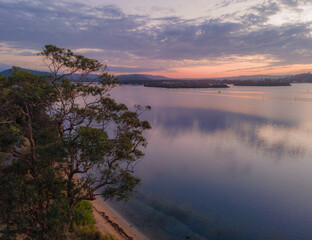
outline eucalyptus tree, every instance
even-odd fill
[[[151,108],[148,106],[144,107],[137,105],[132,112],[124,103],[118,103],[110,97],[109,91],[118,84],[117,79],[106,71],[106,66],[102,65],[99,61],[75,54],[70,50],[57,47],[53,45],[46,45],[44,49],[40,54],[51,73],[50,82],[57,98],[54,104],[47,109],[51,121],[55,124],[60,146],[65,155],[60,162],[56,162],[64,177],[66,188],[66,194],[69,206],[69,219],[73,208],[80,200],[94,200],[97,195],[101,195],[106,199],[128,199],[135,191],[136,185],[140,183],[140,179],[133,174],[137,160],[143,156],[142,147],[146,147],[147,143],[146,139],[143,135],[144,131],[151,128],[150,124],[146,121],[141,121],[138,115]]]
[[[144,132],[152,127],[148,122],[140,120],[140,114],[151,108],[137,105],[131,111],[125,104],[116,102],[110,95],[110,90],[118,84],[117,79],[106,71],[106,66],[102,65],[99,61],[75,54],[70,50],[57,47],[53,45],[46,45],[40,54],[51,73],[47,76],[39,77],[16,68],[9,78],[0,77],[0,153],[1,160],[0,178],[0,219],[4,226],[4,232],[13,234],[17,233],[32,237],[40,232],[40,239],[54,239],[49,234],[53,232],[51,225],[58,227],[60,237],[63,231],[62,225],[71,224],[73,208],[82,200],[94,200],[97,195],[101,195],[106,199],[128,199],[135,191],[135,187],[140,183],[140,179],[134,175],[134,168],[137,162],[144,154],[142,150],[147,144]]]
[[[0,220],[2,232],[1,239],[16,239],[16,236],[22,236],[34,239],[61,239],[65,237],[66,221],[66,205],[63,198],[63,180],[60,172],[56,167],[55,163],[63,158],[57,134],[55,134],[55,125],[46,113],[46,109],[50,107],[56,100],[56,96],[51,84],[41,77],[14,67],[10,78],[0,77],[0,199]]]

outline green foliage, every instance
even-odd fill
[[[140,179],[131,175],[130,173],[127,173],[122,175],[121,179],[115,184],[105,187],[102,193],[102,196],[106,199],[111,199],[115,198],[119,201],[124,200],[129,200],[135,192],[134,190],[137,185],[141,183]]]
[[[11,148],[14,147],[21,147],[23,144],[23,137],[20,129],[14,126],[6,125],[0,125],[0,152],[5,152]]]
[[[63,210],[67,208],[62,200],[63,197],[60,192],[61,182],[53,173],[50,169],[42,169],[40,177],[36,178],[32,177],[30,173],[29,168],[25,162],[17,162],[2,168],[0,174],[0,214],[1,220],[6,226],[4,229],[4,235],[3,239],[15,239],[18,235],[27,233],[27,236],[33,239],[63,239],[66,231],[66,212]]]
[[[71,240],[118,240],[113,235],[109,234],[105,234],[105,235],[99,232],[97,229],[88,227],[89,226],[79,226],[69,238]]]
[[[104,157],[108,155],[112,148],[114,147],[112,143],[109,139],[107,133],[102,131],[101,129],[92,128],[88,127],[80,127],[77,132],[79,136],[79,147],[81,151],[81,155],[87,158],[90,162],[94,163],[98,162],[102,162]]]
[[[93,215],[92,205],[89,201],[83,200],[76,205],[73,211],[73,224],[77,226],[94,226],[95,222]]]
[[[6,155],[6,153],[0,152],[0,165],[4,162]]]
[[[40,54],[51,72],[51,76],[38,76],[14,67],[11,76],[7,78],[0,75],[0,220],[3,224],[6,239],[23,235],[32,239],[63,239],[65,233],[73,223],[87,225],[92,222],[92,209],[84,200],[92,200],[101,193],[107,199],[128,199],[135,191],[135,187],[140,183],[140,179],[133,175],[136,161],[144,155],[142,148],[146,147],[147,142],[142,133],[151,128],[149,122],[139,120],[139,115],[151,107],[135,106],[135,111],[130,111],[125,104],[118,103],[110,97],[109,91],[118,84],[117,79],[105,72],[106,67],[101,64],[96,60],[74,54],[71,50],[59,48],[53,45],[47,45]],[[97,79],[88,79],[89,73],[100,72]]]
[[[81,55],[77,55],[75,54],[69,49],[58,48],[57,46],[53,45],[49,44],[51,45],[45,45],[45,47],[43,51],[38,54],[43,56],[47,58],[48,60],[53,61],[57,63],[63,64],[66,68],[74,69],[76,73],[76,71],[95,71],[99,70],[102,66],[102,64],[98,61],[93,59],[89,59]]]
[[[109,234],[104,235],[97,230],[95,226],[95,221],[93,215],[93,210],[92,205],[89,201],[83,200],[82,201],[78,203],[75,207],[73,211],[73,224],[74,228],[73,232],[71,235],[70,239],[72,240],[76,239],[83,240],[115,240],[117,239],[113,236]]]

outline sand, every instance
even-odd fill
[[[119,240],[123,240],[127,239],[128,240],[132,239],[137,240],[148,240],[148,238],[141,233],[128,222],[121,216],[111,207],[99,197],[97,199],[91,202],[93,206],[94,217],[96,222],[96,227],[104,234],[109,233],[115,236]]]

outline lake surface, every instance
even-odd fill
[[[287,239],[291,240],[312,239],[312,84],[294,84],[290,87],[232,87],[228,89],[173,89],[147,88],[140,86],[122,86],[113,90],[112,96],[121,102],[125,102],[129,107],[135,104],[152,105],[152,110],[141,117],[150,121],[153,129],[146,134],[149,143],[144,157],[136,167],[136,175],[142,178],[142,184],[138,189],[138,194],[128,203],[113,203],[114,208],[151,239],[175,239],[270,240]]]

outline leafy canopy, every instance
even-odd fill
[[[118,103],[108,95],[110,90],[118,84],[117,79],[106,72],[106,67],[96,60],[77,55],[68,49],[59,48],[53,45],[47,45],[39,54],[52,73],[47,76],[38,76],[14,67],[11,76],[7,78],[0,76],[0,214],[0,219],[4,227],[3,231],[8,240],[15,235],[25,236],[36,239],[63,239],[64,233],[72,222],[75,206],[84,200],[94,200],[97,195],[101,195],[106,199],[127,199],[131,197],[140,181],[134,174],[134,167],[138,159],[144,156],[142,149],[148,144],[142,133],[152,127],[147,121],[140,120],[139,115],[151,107],[134,106],[134,110],[130,110],[125,104]]]

